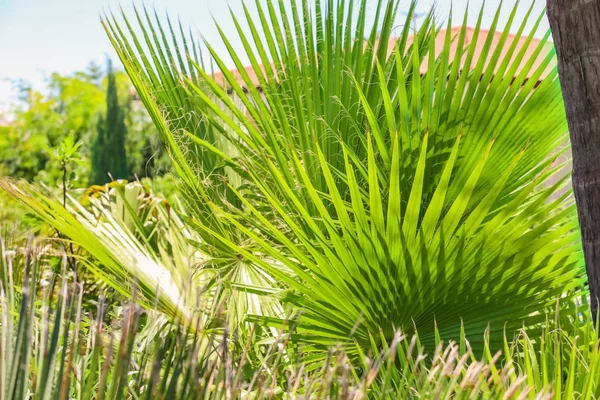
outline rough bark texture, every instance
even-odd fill
[[[547,0],[547,12],[557,53],[559,74],[568,122],[572,147],[573,163],[573,189],[577,205],[580,224],[592,305],[592,315],[595,320],[597,314],[600,291],[600,0]]]

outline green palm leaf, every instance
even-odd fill
[[[526,31],[532,9],[518,22],[518,5],[512,8],[506,27],[496,35],[501,10],[497,11],[489,33],[482,29],[483,8],[473,29],[464,24],[456,30],[448,24],[443,35],[430,13],[413,33],[409,30],[416,3],[411,3],[400,37],[392,36],[400,5],[396,0],[379,1],[373,15],[368,15],[366,1],[339,0],[275,2],[255,1],[256,17],[246,8],[243,16],[231,16],[253,71],[248,72],[223,28],[220,35],[239,73],[228,71],[224,57],[204,42],[221,75],[206,71],[194,51],[197,42],[178,36],[157,19],[138,17],[141,34],[135,32],[124,15],[125,30],[113,16],[104,19],[105,28],[139,93],[170,149],[187,209],[186,224],[200,237],[199,246],[220,266],[250,268],[269,283],[289,289],[282,299],[301,311],[297,339],[326,346],[355,334],[358,352],[370,348],[372,335],[380,330],[389,341],[395,329],[418,330],[424,343],[435,343],[434,321],[442,338],[460,337],[461,326],[474,347],[490,325],[493,345],[501,346],[502,329],[536,328],[545,321],[544,311],[560,297],[566,301],[579,292],[584,278],[573,205],[567,195],[555,194],[564,184],[550,155],[564,139],[567,130],[551,45],[533,38],[542,16]],[[243,274],[229,274],[231,285],[251,291],[253,278],[236,281]],[[283,324],[275,316],[262,319],[275,326]]]
[[[564,182],[548,183],[555,175],[550,154],[564,138],[566,129],[556,71],[552,66],[553,50],[543,41],[532,40],[541,16],[530,33],[523,35],[530,12],[518,24],[516,37],[508,34],[516,20],[517,6],[512,9],[507,26],[497,35],[481,30],[482,10],[468,42],[466,23],[453,35],[449,25],[440,43],[434,18],[429,15],[414,34],[405,29],[397,39],[391,34],[399,2],[379,2],[370,33],[366,36],[366,3],[362,1],[357,16],[350,1],[326,1],[326,5],[292,1],[290,7],[256,1],[258,20],[244,14],[250,30],[246,35],[237,16],[232,16],[262,93],[222,31],[222,38],[240,72],[239,78],[225,68],[224,60],[206,43],[229,91],[195,64],[202,85],[186,78],[185,86],[203,105],[193,108],[223,133],[240,154],[234,159],[222,158],[246,173],[246,185],[229,184],[230,191],[239,197],[238,207],[225,207],[217,197],[209,203],[221,226],[230,226],[228,234],[203,224],[202,232],[275,276],[292,289],[286,300],[303,310],[301,322],[302,339],[326,345],[346,337],[360,319],[355,335],[361,346],[367,346],[369,333],[381,329],[389,340],[395,328],[419,329],[424,340],[431,340],[435,320],[443,336],[458,337],[462,318],[468,336],[479,337],[488,324],[497,335],[506,323],[510,330],[543,322],[540,313],[564,293],[580,288],[583,277],[573,205],[564,197],[548,200]],[[292,277],[264,261],[265,254],[295,273]],[[496,30],[500,11],[497,12],[490,31]],[[240,246],[240,235],[254,246]],[[219,147],[207,139],[205,148]],[[406,26],[415,8],[411,5]]]

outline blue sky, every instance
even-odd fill
[[[116,11],[121,3],[127,13],[131,13],[131,1],[98,0],[0,0],[0,112],[5,109],[11,97],[11,85],[6,79],[24,79],[31,82],[36,89],[42,89],[44,85],[44,78],[53,72],[67,74],[84,68],[92,60],[103,63],[107,54],[116,61],[116,57],[99,21],[101,11],[111,9]],[[241,0],[156,0],[144,2],[147,6],[156,8],[161,14],[167,10],[171,16],[180,17],[184,26],[191,26],[193,31],[203,35],[211,42],[220,44],[213,20],[213,17],[222,24],[226,32],[231,29],[228,6],[235,12],[241,9]],[[480,8],[483,0],[436,0],[420,0],[419,10],[426,10],[435,2],[438,8],[438,15],[446,16],[452,3],[456,22],[468,6],[471,11],[470,24],[475,24],[476,13]],[[487,0],[483,26],[489,27],[500,0]],[[543,11],[545,0],[534,0],[534,12],[537,16]],[[519,12],[523,15],[530,1],[524,1]],[[504,0],[505,9],[512,6],[516,0]],[[374,8],[377,0],[368,0],[369,7]],[[234,45],[240,47],[239,41],[232,40]],[[217,45],[217,50],[224,51],[223,46]],[[544,20],[543,28],[547,30],[547,24]],[[134,0],[135,4],[143,4],[138,0]],[[405,0],[401,3],[408,5],[409,1]]]

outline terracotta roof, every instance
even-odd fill
[[[490,31],[481,29],[479,33],[474,57],[470,67],[473,68],[482,52]],[[515,76],[519,74],[528,61],[530,60],[536,49],[542,41],[534,38],[529,45],[526,53],[519,65],[516,71]],[[540,55],[536,58],[530,71],[526,78],[530,78],[542,62],[545,57],[552,51],[553,46],[551,42],[546,42]],[[441,29],[436,37],[435,42],[436,56],[440,54],[443,48],[447,31],[446,29]],[[254,85],[259,86],[259,81],[257,75],[251,66],[247,66],[245,69]],[[516,36],[511,34],[507,38],[500,56],[504,57],[508,51]],[[490,50],[490,53],[494,51],[500,41],[502,34],[501,32],[493,32],[493,37]],[[473,42],[474,38],[475,29],[470,27],[466,29],[465,46]],[[394,50],[399,37],[392,37],[388,44],[388,56],[392,54]],[[520,37],[517,42],[515,54],[519,52],[526,43],[527,37]],[[218,84],[222,85],[226,82],[223,73],[219,72],[214,74],[214,79]],[[244,82],[241,73],[236,69],[231,69],[236,81],[243,85]],[[456,40],[450,45],[450,58],[452,61],[455,57],[457,48]],[[539,79],[545,78],[548,75],[555,65],[554,58]],[[455,27],[451,29],[451,36],[457,38],[460,33],[461,27]],[[427,72],[427,57],[421,65],[421,73]],[[414,36],[408,37],[408,45],[412,44]],[[261,65],[261,69],[264,75],[265,69],[264,65]],[[463,55],[463,65],[465,61],[465,57]],[[486,63],[489,63],[490,54]],[[512,59],[515,59],[514,53]]]
[[[502,32],[491,32],[488,30],[481,29],[478,36],[475,52],[471,66],[473,68],[482,52],[489,35],[493,35],[486,65],[486,67],[492,54],[498,46],[502,36]],[[540,39],[533,38],[526,49],[526,53],[517,67],[515,75],[518,75],[533,56],[536,50],[542,42]],[[554,45],[550,42],[544,42],[540,53],[533,63],[532,67],[528,73],[527,78],[531,76],[543,62],[545,57],[552,51]],[[435,40],[436,56],[442,51],[444,44],[447,30],[443,29],[438,34]],[[513,34],[509,34],[502,48],[500,61],[505,58],[509,49],[517,37]],[[517,39],[515,51],[511,58],[511,63],[515,60],[516,56],[523,48],[526,44],[527,40],[527,36],[522,36]],[[471,44],[474,40],[475,28],[466,28],[465,45]],[[552,70],[556,64],[554,57],[548,66],[541,75],[540,79],[545,78]],[[455,40],[450,47],[450,60],[456,57],[457,44]],[[455,27],[451,29],[451,37],[458,37],[460,33],[461,27]],[[396,39],[392,39],[388,46],[388,51],[393,52]],[[427,64],[425,60],[421,66],[422,73],[427,71]],[[413,37],[410,37],[407,42],[412,43]],[[494,67],[497,71],[500,62]],[[463,67],[466,58],[463,55]]]
[[[246,72],[250,78],[252,83],[258,88],[260,84],[257,74],[252,66],[246,66],[245,68]],[[237,82],[243,85],[244,84],[244,80],[240,71],[234,68],[230,70],[234,77]],[[220,86],[227,82],[222,72],[218,72],[213,75],[213,78]],[[260,68],[263,77],[266,71],[265,66],[261,63]],[[274,64],[270,64],[271,68],[275,74],[275,69]]]

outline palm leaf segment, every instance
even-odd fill
[[[565,196],[553,195],[565,181],[547,184],[556,171],[550,155],[565,138],[566,128],[556,71],[551,64],[554,52],[531,34],[524,34],[531,10],[522,21],[516,21],[517,7],[513,8],[504,31],[498,36],[480,34],[483,9],[468,43],[466,20],[458,31],[448,28],[441,47],[435,39],[439,33],[431,14],[411,36],[410,23],[416,5],[412,4],[399,37],[392,37],[400,5],[395,1],[379,1],[369,28],[366,1],[293,2],[256,2],[257,18],[245,7],[246,34],[241,18],[231,15],[257,81],[247,72],[224,31],[220,34],[241,76],[237,79],[209,43],[205,43],[222,74],[223,82],[216,80],[191,58],[189,72],[182,66],[171,88],[189,101],[186,110],[212,128],[192,132],[189,143],[175,142],[176,133],[165,124],[164,103],[177,105],[170,99],[152,97],[166,86],[147,79],[153,67],[135,61],[144,57],[130,51],[128,40],[114,20],[107,29],[130,75],[171,145],[175,162],[185,184],[198,192],[205,218],[196,218],[195,226],[219,251],[240,256],[278,278],[292,289],[286,300],[303,310],[299,328],[303,338],[323,345],[345,338],[354,328],[357,341],[366,346],[370,332],[378,330],[391,337],[394,328],[418,329],[425,341],[436,322],[443,336],[458,336],[462,318],[468,336],[476,339],[489,324],[493,332],[534,325],[546,317],[540,313],[560,296],[580,286],[583,275],[573,208]],[[181,157],[192,144],[237,172],[241,184],[203,170],[205,175],[217,180],[227,197],[213,195],[197,182],[194,167],[199,161]],[[296,275],[292,276],[264,259],[276,260]],[[499,9],[489,31],[498,29]],[[530,32],[538,29],[540,15]],[[507,34],[515,26],[516,36]]]

